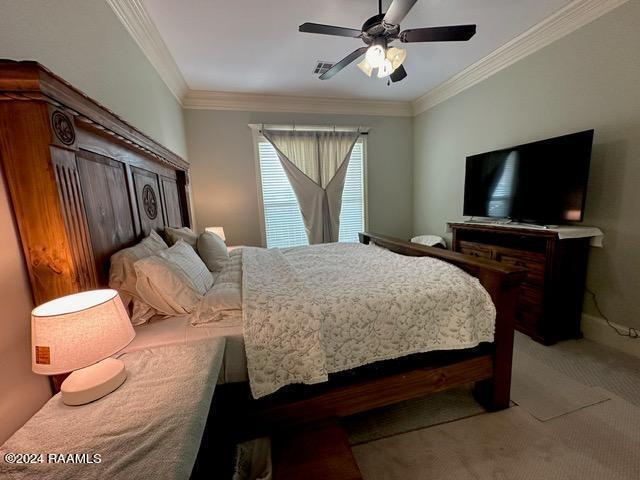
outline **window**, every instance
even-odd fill
[[[258,144],[259,163],[261,182],[266,242],[267,248],[309,245],[302,218],[296,197],[272,145],[264,139],[259,139]],[[347,172],[343,194],[340,221],[339,242],[358,242],[358,233],[365,230],[365,145],[363,139],[359,139],[353,148]]]

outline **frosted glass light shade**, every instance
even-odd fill
[[[368,63],[366,58],[364,58],[361,62],[357,64],[358,68],[366,75],[370,77],[371,77],[372,72],[373,68]]]
[[[393,71],[393,68],[391,62],[387,59],[385,59],[382,65],[378,69],[377,77],[379,78],[383,78],[390,75]]]
[[[380,68],[385,60],[385,50],[382,45],[375,44],[370,46],[367,50],[365,54],[365,58],[370,66],[373,68]]]
[[[96,363],[118,352],[133,340],[135,333],[127,313],[118,294],[115,290],[106,289],[89,291],[62,297],[39,306],[32,311],[31,318],[32,344],[32,369],[36,374],[54,375],[80,369]]]
[[[225,235],[223,227],[217,226],[213,226],[215,227],[206,227],[205,230],[207,232],[213,233],[220,237],[223,241],[226,241]]]
[[[387,51],[386,56],[387,60],[391,61],[392,69],[395,70],[403,63],[406,58],[407,53],[405,49],[402,49],[394,47],[390,47]]]

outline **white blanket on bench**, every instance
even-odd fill
[[[97,479],[189,479],[199,447],[224,351],[224,339],[216,338],[186,345],[174,345],[138,351],[121,356],[129,374],[124,384],[111,394],[87,405],[73,407],[64,405],[59,394],[55,396],[0,448],[0,478],[25,480],[38,479],[84,480]],[[23,454],[43,454],[42,463],[25,464],[9,463],[2,460],[6,453]],[[87,455],[83,460],[92,459],[93,463],[53,463],[49,453],[81,461],[82,456],[68,457],[69,454]],[[95,463],[96,454],[100,456],[100,463]]]

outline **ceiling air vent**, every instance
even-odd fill
[[[325,61],[317,61],[317,63],[314,69],[313,73],[318,75],[322,75],[332,67],[333,67],[334,63],[329,62]]]

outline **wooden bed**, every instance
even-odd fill
[[[359,471],[349,446],[347,437],[339,422],[340,418],[431,394],[460,385],[475,383],[474,396],[482,406],[491,412],[509,407],[513,344],[517,291],[527,271],[495,262],[371,233],[360,233],[360,242],[366,244],[373,243],[402,255],[434,257],[455,265],[478,278],[493,300],[497,311],[494,342],[481,344],[472,349],[429,352],[363,366],[349,371],[329,375],[329,382],[313,385],[290,385],[259,400],[252,399],[247,382],[218,385],[212,411],[196,466],[195,477],[211,469],[229,472],[228,460],[233,457],[233,446],[237,442],[266,435],[272,436],[275,478],[298,478],[306,480],[324,478],[359,479]]]
[[[188,163],[37,63],[0,60],[0,155],[22,243],[35,303],[41,303],[59,296],[106,285],[110,256],[118,250],[134,243],[154,228],[190,226],[188,179]],[[476,397],[489,410],[506,409],[509,399],[516,293],[525,271],[498,263],[364,232],[360,237],[362,243],[372,243],[404,255],[434,257],[453,264],[477,277],[490,294],[497,309],[495,342],[467,350],[430,353],[363,367],[343,374],[331,375],[328,383],[311,386],[286,388],[258,401],[251,401],[245,384],[228,385],[218,389],[216,410],[241,421],[246,428],[235,429],[239,436],[315,421],[337,418],[435,392],[457,385],[476,382]]]
[[[349,415],[437,392],[455,386],[476,382],[475,395],[478,401],[491,412],[509,407],[515,309],[517,289],[526,271],[495,262],[371,233],[360,233],[360,242],[366,244],[371,242],[397,253],[410,256],[430,256],[455,265],[478,278],[490,295],[496,307],[497,313],[494,344],[480,344],[477,348],[452,351],[437,351],[369,365],[342,373],[329,375],[329,382],[310,386],[290,386],[259,400],[252,400],[246,383],[221,385],[218,390],[220,410],[236,417],[234,421],[244,424],[248,436],[275,429]]]

